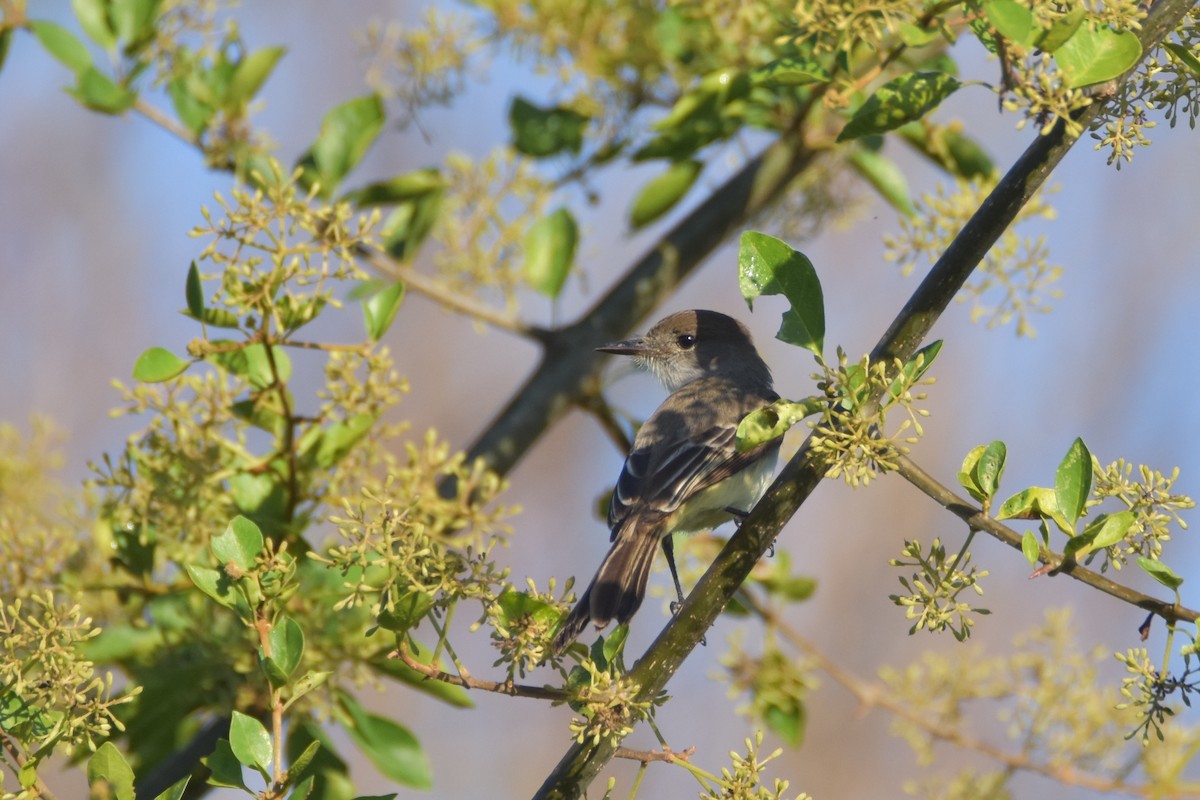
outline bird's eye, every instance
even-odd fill
[[[685,350],[688,350],[694,347],[696,341],[695,336],[688,334],[684,334],[677,337],[677,343],[679,347]]]

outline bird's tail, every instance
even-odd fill
[[[555,656],[562,653],[583,631],[590,620],[597,629],[602,629],[615,618],[619,624],[627,622],[638,609],[643,601],[650,571],[660,540],[656,530],[644,528],[635,524],[623,527],[595,576],[557,632],[552,647]]]

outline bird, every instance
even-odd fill
[[[670,394],[639,429],[615,485],[608,512],[611,546],[594,577],[557,630],[550,649],[555,656],[563,653],[591,621],[598,631],[614,620],[625,624],[642,604],[654,556],[661,543],[681,602],[684,598],[673,558],[673,534],[711,529],[731,519],[739,520],[754,506],[772,480],[782,439],[777,438],[740,453],[735,446],[736,429],[744,416],[777,400],[770,369],[758,353],[748,329],[736,319],[712,310],[685,310],[668,315],[642,336],[599,346],[596,351],[633,357],[636,364],[654,374]]]

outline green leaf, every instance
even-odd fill
[[[234,710],[231,717],[229,742],[232,753],[240,764],[258,769],[268,780],[271,773],[273,758],[273,748],[270,734],[262,723],[256,718]]]
[[[288,781],[294,785],[308,777],[308,771],[313,765],[314,760],[321,747],[321,742],[313,740],[296,758],[291,760],[288,766]]]
[[[248,572],[253,568],[258,555],[262,552],[264,541],[260,528],[251,520],[239,515],[231,521],[223,532],[211,540],[210,548],[214,556],[220,564],[234,563],[242,572]]]
[[[265,345],[256,342],[234,350],[214,353],[208,357],[225,370],[248,382],[255,389],[264,389],[274,385],[276,370],[280,383],[286,383],[291,377],[291,362],[285,350],[279,346],[273,346],[269,357]],[[229,344],[225,341],[217,341],[212,344]],[[274,361],[275,371],[271,368]]]
[[[1059,509],[1054,490],[1043,487],[1029,487],[1008,498],[1001,506],[995,516],[997,520],[1010,519],[1051,519],[1064,532],[1071,535],[1074,531],[1074,526]]]
[[[271,648],[271,656],[266,656],[264,651],[260,649],[260,658],[269,663],[264,669],[273,686],[279,687],[285,685],[298,666],[303,656],[305,639],[300,625],[292,618],[282,615],[266,634]]]
[[[86,35],[106,50],[115,50],[116,42],[115,32],[112,27],[108,12],[109,0],[72,0],[71,5]]]
[[[993,0],[982,5],[984,12],[988,20],[997,31],[1008,40],[1027,46],[1032,46],[1036,29],[1032,12],[1029,8],[1014,0]]]
[[[1140,567],[1158,582],[1170,589],[1177,590],[1185,580],[1176,575],[1167,565],[1160,561],[1141,556],[1136,559]]]
[[[799,702],[789,702],[786,708],[773,704],[767,707],[764,714],[764,722],[772,731],[788,744],[793,747],[799,747],[803,740],[805,730],[806,716],[803,704]]]
[[[558,614],[552,606],[532,596],[526,592],[508,589],[496,599],[501,612],[501,620],[505,625],[516,623],[527,617],[543,622],[548,627],[552,626],[557,620]]]
[[[1163,46],[1181,63],[1191,70],[1194,76],[1200,77],[1200,58],[1184,46],[1174,43],[1165,43]]]
[[[535,290],[551,298],[556,298],[561,291],[574,260],[578,242],[578,229],[574,217],[567,208],[562,207],[539,220],[530,227],[524,240],[525,258],[523,269],[523,277]]]
[[[190,76],[184,76],[168,82],[167,89],[177,115],[190,132],[196,135],[201,134],[208,126],[215,112],[215,108],[210,104],[199,99],[193,90],[193,86],[200,84]]]
[[[1116,32],[1107,27],[1095,29],[1084,25],[1054,51],[1054,58],[1062,73],[1064,82],[1070,88],[1077,88],[1114,79],[1123,74],[1137,63],[1142,55],[1142,46],[1136,35],[1130,31]]]
[[[898,211],[908,217],[915,217],[915,211],[905,176],[896,163],[878,151],[859,148],[852,152],[849,159],[856,172],[871,184],[886,202]]]
[[[673,207],[684,197],[701,173],[704,165],[699,161],[690,159],[675,162],[662,174],[648,181],[638,193],[633,201],[630,212],[630,223],[636,230],[659,218]]]
[[[1072,529],[1082,513],[1091,490],[1093,477],[1091,455],[1081,438],[1076,438],[1056,470],[1055,497],[1057,507],[1070,523]]]
[[[164,348],[158,347],[152,347],[141,354],[135,363],[133,370],[133,378],[138,381],[148,383],[155,383],[169,380],[177,376],[186,370],[191,362],[180,358]]]
[[[543,108],[534,105],[518,95],[512,102],[509,112],[509,123],[512,131],[514,147],[520,152],[535,157],[547,157],[566,151],[577,154],[581,150],[584,130],[588,121],[587,117],[573,110],[560,107]]]
[[[14,28],[0,28],[0,69],[2,69],[6,61],[11,48],[11,44],[13,40]]]
[[[923,47],[942,37],[942,32],[936,28],[930,29],[922,28],[910,22],[904,22],[899,26],[898,33],[902,42],[909,47]]]
[[[333,671],[326,671],[310,670],[302,675],[294,684],[289,691],[289,698],[284,707],[285,711],[295,702],[313,690],[325,684],[332,675]]]
[[[250,54],[239,61],[234,70],[227,90],[224,97],[224,108],[236,115],[243,114],[245,105],[256,95],[286,51],[285,47],[268,47]]]
[[[1036,40],[1035,44],[1037,48],[1052,54],[1074,35],[1087,16],[1087,9],[1079,6],[1055,20],[1048,29],[1044,30]]]
[[[619,625],[606,636],[600,638],[597,643],[603,656],[604,663],[609,664],[622,655],[629,633],[629,625]]]
[[[278,477],[268,472],[257,474],[243,472],[231,476],[228,482],[230,495],[239,511],[268,524],[280,520],[286,503],[286,493]]]
[[[191,779],[190,775],[180,780],[176,783],[156,796],[155,800],[182,800],[186,789]]]
[[[118,40],[124,43],[124,49],[127,54],[135,52],[147,43],[153,35],[154,27],[162,0],[111,0],[111,18]]]
[[[1022,551],[1024,556],[1031,566],[1036,566],[1039,561],[1040,549],[1040,544],[1036,534],[1031,530],[1026,530],[1022,537]]]
[[[317,139],[299,162],[303,169],[302,182],[307,186],[320,183],[320,195],[324,198],[332,197],[341,181],[360,161],[383,128],[385,116],[382,100],[378,95],[373,94],[345,102],[328,112],[323,119]]]
[[[837,141],[847,141],[873,134],[885,133],[924,116],[963,84],[949,74],[938,72],[916,72],[893,79],[878,89],[856,112],[837,137]]]
[[[201,760],[209,769],[211,773],[208,779],[209,784],[217,787],[238,788],[245,789],[241,765],[233,752],[229,741],[225,739],[219,739],[213,753]]]
[[[1137,521],[1136,514],[1131,510],[1124,511],[1101,515],[1084,529],[1083,534],[1090,539],[1089,550],[1097,550],[1112,546],[1124,540]]]
[[[976,484],[987,498],[994,497],[999,487],[1000,480],[1004,471],[1006,459],[1006,445],[1001,441],[995,440],[985,448],[975,466],[974,473]]]
[[[85,106],[98,112],[116,115],[123,113],[136,102],[137,96],[135,92],[119,85],[110,78],[93,67],[87,67],[77,73],[77,84],[68,91]]]
[[[376,342],[380,340],[393,323],[406,292],[406,285],[398,280],[385,286],[364,300],[362,306],[364,321],[367,333],[370,339]]]
[[[423,591],[408,591],[397,598],[390,608],[385,608],[379,613],[377,620],[380,626],[388,630],[399,633],[407,632],[416,626],[436,604],[433,596]]]
[[[349,192],[342,197],[344,201],[357,205],[367,207],[386,205],[422,198],[434,193],[440,193],[447,187],[447,183],[437,168],[426,168],[396,176],[385,181],[372,183],[360,189]]]
[[[790,57],[778,59],[752,71],[749,76],[755,84],[786,85],[794,86],[826,82],[830,80],[829,73],[818,63],[809,59]]]
[[[810,397],[798,402],[782,399],[746,415],[739,423],[736,434],[736,447],[739,452],[745,452],[759,445],[784,435],[795,423],[811,415],[820,413],[825,401],[823,397]]]
[[[87,771],[88,784],[91,790],[91,796],[110,798],[114,800],[134,800],[133,780],[134,772],[118,749],[110,742],[104,742],[88,760]]]
[[[325,429],[315,456],[317,466],[322,469],[329,469],[339,462],[370,430],[376,421],[376,416],[366,413],[361,413],[347,419],[336,422]]]
[[[370,761],[385,777],[408,786],[425,789],[432,788],[432,771],[428,759],[415,736],[405,727],[390,719],[365,712],[355,699],[345,692],[339,694],[340,704],[350,717],[347,732]]]
[[[188,271],[185,286],[185,294],[188,314],[194,318],[199,319],[204,314],[205,304],[201,279],[196,262],[192,261]]]
[[[751,308],[754,299],[760,296],[782,294],[790,303],[790,309],[784,313],[777,336],[780,340],[803,347],[821,357],[825,330],[825,324],[822,289],[814,268],[806,256],[775,237],[757,231],[746,231],[741,236],[739,250],[739,289]]]
[[[988,497],[983,491],[978,482],[977,469],[978,463],[986,448],[984,445],[978,445],[970,450],[964,458],[960,470],[957,475],[960,485],[978,502],[983,503],[987,501]]]
[[[409,260],[417,251],[419,247],[432,230],[439,216],[445,191],[439,189],[402,202],[397,207],[384,223],[381,229],[380,234],[389,255],[399,260]]]
[[[51,22],[34,20],[30,22],[30,27],[38,41],[54,58],[76,73],[80,73],[93,65],[92,57],[85,44],[64,27]]]
[[[246,608],[245,600],[240,594],[227,574],[223,571],[197,564],[185,564],[185,570],[195,586],[218,603],[230,609]]]

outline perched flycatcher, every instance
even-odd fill
[[[643,601],[651,566],[661,541],[681,600],[682,596],[673,558],[672,534],[710,529],[736,516],[744,516],[762,495],[772,479],[781,438],[740,453],[735,449],[735,432],[742,417],[778,399],[769,369],[759,355],[745,326],[725,314],[704,310],[688,310],[663,318],[644,336],[601,346],[598,351],[633,356],[637,364],[653,372],[671,393],[639,430],[616,484],[608,514],[612,545],[595,576],[559,629],[552,650],[559,654],[582,632],[590,620],[600,630],[615,618],[620,624],[629,620]]]

